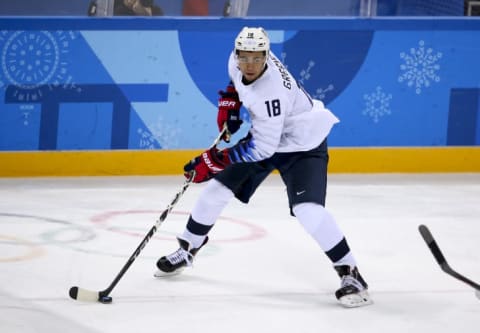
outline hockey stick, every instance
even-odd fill
[[[437,262],[440,266],[442,270],[446,273],[459,280],[467,284],[472,287],[476,290],[476,296],[480,299],[480,285],[476,283],[455,271],[451,267],[447,262],[436,241],[433,237],[429,229],[424,225],[419,225],[419,231],[423,238],[426,243],[430,249]]]
[[[106,289],[101,291],[93,291],[75,286],[71,287],[69,291],[69,296],[74,300],[94,302],[98,301],[107,304],[112,302],[112,297],[108,296],[132,264],[167,217],[168,215],[192,182],[195,176],[195,172],[194,171],[184,183],[182,187],[175,195],[173,199],[167,207],[162,213],[133,253],[132,254],[114,279]],[[218,144],[225,133],[229,135],[228,131],[225,126],[213,143],[210,148],[214,147]]]

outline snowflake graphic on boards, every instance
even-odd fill
[[[363,96],[365,101],[365,108],[361,114],[371,117],[374,122],[378,123],[381,117],[391,114],[390,106],[390,102],[393,96],[384,92],[380,86],[377,86],[374,92],[370,94],[366,94]]]
[[[302,69],[299,74],[298,77],[299,77],[298,82],[299,84],[304,85],[306,81],[312,78],[311,69],[315,66],[315,62],[313,60],[309,60],[307,65],[306,68]],[[334,90],[334,86],[333,84],[329,84],[326,88],[322,88],[320,87],[315,90],[315,94],[311,96],[316,99],[321,100],[325,99],[327,93]],[[287,52],[282,52],[281,55],[281,60],[287,70],[288,70],[288,66],[286,63]]]
[[[155,149],[155,144],[156,140],[154,135],[153,135],[148,131],[145,130],[141,128],[137,128],[137,132],[140,138],[139,139],[139,148],[148,150]]]
[[[408,87],[415,87],[416,94],[421,94],[423,88],[429,88],[433,82],[440,82],[440,77],[437,72],[440,70],[439,60],[443,57],[441,52],[436,52],[431,48],[427,48],[424,41],[420,40],[418,44],[418,48],[411,48],[409,53],[401,52],[399,57],[404,60],[404,63],[399,66],[402,73],[398,78],[399,83],[406,82]]]
[[[181,134],[181,130],[177,124],[173,125],[168,123],[164,121],[162,117],[158,117],[156,124],[150,124],[149,127],[150,131],[147,131],[140,128],[137,129],[140,139],[139,144],[139,148],[144,149],[155,149],[155,144],[157,143],[161,145],[162,149],[170,149],[177,148],[179,144],[178,139]]]
[[[307,68],[301,70],[300,75],[299,83],[304,84],[304,81],[309,80],[311,76],[311,72],[310,74],[311,69],[315,66],[315,62],[312,60],[311,59],[308,63]]]
[[[315,94],[312,95],[312,97],[319,100],[323,100],[326,96],[327,93],[334,90],[334,88],[333,84],[329,84],[325,89],[321,88],[317,88],[315,91]]]

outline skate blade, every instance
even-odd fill
[[[367,290],[365,290],[354,294],[346,295],[340,298],[339,301],[342,305],[348,308],[360,307],[363,306],[372,304],[373,302]]]
[[[182,272],[184,268],[180,268],[172,272],[165,272],[158,269],[157,270],[154,274],[154,277],[159,278],[169,277],[178,275]]]

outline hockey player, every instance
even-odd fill
[[[158,259],[156,277],[177,274],[192,263],[195,255],[208,240],[208,234],[220,214],[231,198],[235,197],[246,204],[256,189],[274,169],[278,170],[286,186],[291,214],[295,216],[329,258],[341,279],[341,287],[334,293],[341,304],[348,307],[356,307],[371,303],[367,284],[359,273],[356,261],[343,234],[332,215],[325,208],[328,157],[327,136],[331,129],[339,120],[318,100],[312,99],[296,81],[285,67],[271,51],[269,39],[263,28],[244,27],[235,40],[235,45],[228,62],[228,72],[231,81],[225,91],[220,91],[217,122],[220,131],[226,123],[229,133],[235,133],[242,123],[238,113],[242,104],[249,111],[251,126],[248,135],[230,148],[219,150],[215,147],[207,150],[185,165],[186,177],[190,177],[195,170],[193,182],[198,183],[210,180],[195,204],[182,235],[178,237],[180,247],[176,252]],[[228,136],[223,137],[228,142]]]

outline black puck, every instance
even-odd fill
[[[69,296],[73,299],[77,299],[78,291],[78,287],[74,286],[75,287],[71,287],[69,291]]]
[[[112,297],[108,296],[100,296],[99,298],[99,302],[103,303],[104,304],[108,304],[112,303]]]

